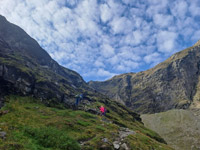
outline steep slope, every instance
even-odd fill
[[[80,110],[75,111],[71,109],[68,109],[48,107],[36,99],[30,97],[10,96],[6,98],[8,101],[0,112],[0,150],[7,150],[16,149],[23,150],[34,150],[38,149],[43,150],[81,150],[79,149],[88,150],[111,150],[118,149],[123,150],[130,149],[134,150],[138,149],[147,150],[153,149],[166,150],[173,150],[168,146],[167,146],[162,138],[154,132],[144,127],[142,123],[135,120],[131,113],[123,107],[116,107],[116,103],[111,101],[107,103],[108,114],[103,118],[97,114],[93,114]],[[85,105],[85,107],[89,107],[96,110],[98,105],[103,105],[103,103],[98,102],[91,105]]]
[[[10,23],[2,16],[0,16],[0,88],[1,94],[16,93],[26,95],[33,95],[44,100],[47,99],[57,99],[58,102],[64,102],[68,103],[71,96],[83,91],[89,89],[87,85],[80,75],[77,73],[61,66],[50,57],[46,51],[41,48],[37,42],[28,35],[22,29],[15,25]]]
[[[129,73],[116,76],[106,81],[102,82],[89,82],[89,85],[96,90],[102,93],[107,95],[111,98],[124,104],[136,112],[141,113],[151,113],[160,112],[168,110],[175,108],[188,108],[193,101],[199,101],[200,92],[199,89],[200,85],[199,81],[200,55],[200,47],[198,42],[193,46],[173,55],[168,59],[149,70],[137,73]]]
[[[161,135],[167,142],[172,147],[177,150],[196,150],[200,149],[200,111],[194,111],[177,109],[175,110],[171,110],[164,112],[154,114],[150,114],[142,115],[142,121],[144,122],[145,126],[155,131]]]

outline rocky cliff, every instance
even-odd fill
[[[0,91],[1,95],[5,95],[10,93],[15,94],[28,95],[32,95],[43,100],[50,99],[53,101],[61,102],[70,103],[70,98],[74,96],[75,94],[89,90],[90,91],[87,85],[80,75],[77,73],[61,66],[50,57],[48,53],[39,46],[39,44],[20,28],[17,26],[8,22],[3,16],[0,16]]]
[[[90,86],[100,92],[107,95],[111,98],[124,104],[133,110],[140,113],[151,113],[160,112],[168,110],[175,108],[187,108],[195,101],[199,101],[200,92],[199,88],[200,60],[200,50],[199,41],[195,45],[173,55],[168,59],[149,70],[137,73],[129,73],[116,76],[106,81],[102,82],[89,82]]]

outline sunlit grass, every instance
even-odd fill
[[[64,109],[60,109],[46,106],[39,101],[33,98],[29,97],[11,96],[7,98],[9,101],[1,110],[9,110],[9,113],[2,116],[0,116],[0,128],[7,133],[6,140],[0,139],[0,150],[18,150],[16,149],[24,150],[63,150],[61,149],[70,150],[75,150],[81,149],[80,143],[85,142],[86,144],[81,148],[86,150],[93,149],[93,150],[98,149],[104,144],[102,140],[103,138],[107,138],[109,142],[109,147],[113,148],[112,142],[116,139],[120,126],[125,126],[137,132],[137,134],[129,136],[125,139],[125,142],[129,142],[131,147],[132,144],[137,148],[141,148],[148,149],[149,146],[157,147],[157,145],[162,145],[166,150],[171,149],[164,144],[162,144],[154,140],[156,138],[161,138],[156,133],[145,128],[142,124],[137,121],[133,121],[132,117],[128,114],[124,110],[120,109],[119,112],[113,111],[115,106],[113,105],[111,108],[107,107],[109,112],[105,118],[108,121],[113,122],[111,123],[103,122],[101,116],[88,113],[80,110]],[[142,139],[141,136],[150,141],[152,142],[149,143]],[[91,105],[91,107],[97,107],[100,103]],[[137,143],[134,142],[136,141],[132,139],[137,139]],[[119,115],[123,113],[123,116]],[[155,138],[153,139],[150,136]]]

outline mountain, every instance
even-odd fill
[[[39,44],[20,28],[17,26],[8,22],[3,16],[0,16],[0,89],[1,93],[18,93],[24,95],[33,95],[43,100],[48,99],[56,99],[60,101],[68,103],[71,96],[79,92],[83,92],[83,89],[88,89],[88,86],[79,74],[73,71],[68,69],[61,66],[49,56],[49,54],[39,46]]]
[[[0,109],[0,150],[6,150],[10,149],[31,150],[39,149],[44,150],[55,150],[70,149],[78,150],[82,149],[87,150],[91,150],[138,149],[146,150],[153,149],[172,150],[158,134],[146,128],[141,121],[140,116],[119,103],[113,101],[89,87],[79,74],[74,71],[63,67],[51,58],[46,51],[41,48],[38,43],[19,27],[8,22],[5,17],[0,16]],[[75,95],[84,93],[84,96],[77,108],[74,109]],[[101,105],[106,106],[107,112],[105,116],[100,116],[99,109]]]
[[[189,108],[190,105],[199,101],[200,93],[200,57],[200,42],[198,41],[195,45],[173,55],[165,61],[159,64],[153,68],[148,70],[137,73],[128,73],[120,75],[115,76],[109,80],[101,82],[93,81],[89,82],[89,85],[96,90],[108,96],[112,99],[116,101],[120,102],[128,107],[132,110],[141,114],[148,113],[153,113],[166,111],[175,108]]]

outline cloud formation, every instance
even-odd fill
[[[0,0],[0,14],[4,16],[10,21],[20,26],[29,34],[38,41],[41,46],[51,55],[51,57],[66,67],[74,70],[80,73],[86,81],[91,80],[105,80],[117,74],[128,72],[137,72],[148,68],[154,66],[176,52],[190,46],[200,39],[200,28],[199,24],[200,16],[200,5],[198,0],[188,1],[190,0],[161,0],[163,1],[154,0],[77,0]]]

